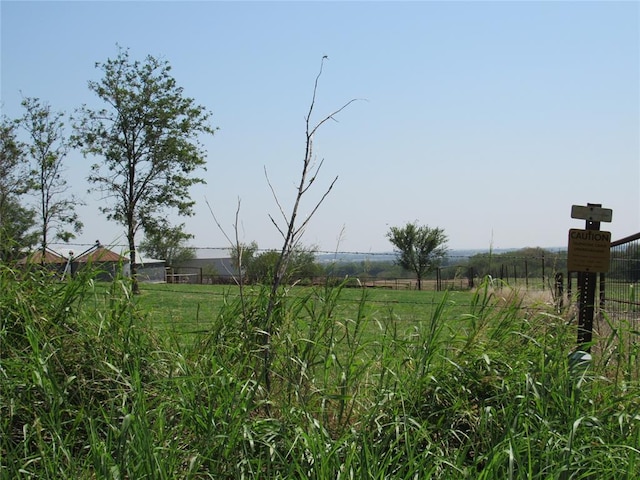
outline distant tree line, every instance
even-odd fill
[[[529,247],[521,249],[497,254],[487,253],[473,255],[468,260],[468,267],[472,269],[475,275],[481,277],[489,275],[495,278],[505,277],[514,278],[539,278],[553,276],[555,272],[566,272],[566,252],[551,251],[538,247]]]

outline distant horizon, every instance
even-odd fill
[[[557,252],[567,250],[567,246],[558,247],[526,246],[522,247],[488,248],[449,248],[447,251],[447,257],[465,256],[487,252],[493,252],[498,253],[521,250],[530,248],[534,249],[539,248],[546,251]],[[331,251],[317,250],[315,253],[316,257],[347,256],[362,257],[393,256],[397,254],[392,250],[380,251],[376,252],[372,251]],[[195,247],[191,246],[196,252],[196,258],[201,259],[230,258],[220,252],[229,252],[230,247]],[[62,256],[68,257],[68,251],[74,251],[74,256],[77,256],[77,252],[72,247],[84,247],[77,250],[83,251],[88,247],[94,246],[95,242],[91,244],[69,243],[57,243],[49,243],[48,248],[52,251]],[[123,244],[111,244],[100,242],[101,246],[121,254],[127,251],[128,246]],[[197,253],[202,251],[219,252],[219,254],[203,255]],[[265,249],[259,248],[258,252],[271,251],[275,249]],[[34,247],[35,252],[38,247]]]

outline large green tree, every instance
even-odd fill
[[[448,240],[443,229],[417,225],[417,222],[408,223],[403,227],[391,227],[386,236],[396,249],[396,262],[403,268],[416,274],[418,290],[422,290],[422,280],[426,274],[438,266],[447,253],[446,244]]]
[[[141,251],[152,258],[165,260],[168,266],[173,266],[181,262],[195,258],[195,252],[193,248],[188,246],[186,242],[194,236],[184,231],[184,224],[173,226],[164,221],[153,225],[147,225],[145,229],[145,236],[139,246]]]
[[[64,176],[64,160],[70,148],[69,140],[65,133],[64,113],[53,111],[49,105],[36,98],[26,97],[22,102],[25,112],[20,122],[28,137],[27,148],[31,163],[31,169],[29,177],[30,187],[38,197],[37,208],[40,233],[40,247],[44,256],[52,233],[54,239],[66,242],[74,238],[82,229],[83,225],[74,209],[79,202],[74,196],[68,193],[69,187]]]
[[[98,111],[83,105],[75,122],[77,141],[85,154],[98,156],[102,161],[94,164],[88,180],[109,200],[101,210],[111,219],[125,226],[129,250],[134,294],[138,291],[135,260],[136,236],[139,230],[158,223],[158,219],[166,218],[170,210],[182,215],[192,215],[194,203],[188,192],[192,185],[205,182],[194,174],[196,170],[205,167],[205,153],[199,139],[202,134],[214,134],[214,129],[209,125],[210,112],[185,95],[171,74],[171,67],[167,61],[148,56],[143,61],[131,60],[128,50],[119,48],[117,57],[95,65],[104,74],[100,81],[89,81],[89,88],[106,106]]]
[[[14,260],[26,250],[32,247],[37,241],[37,236],[33,233],[35,211],[21,204],[20,200],[29,189],[26,147],[18,138],[17,133],[18,123],[3,116],[0,120],[0,261],[7,262]]]
[[[302,279],[311,279],[316,276],[323,274],[322,269],[315,261],[315,249],[297,246],[290,252],[286,269],[282,276],[282,283],[288,283]],[[252,257],[246,266],[246,275],[250,282],[255,283],[267,283],[271,281],[278,267],[279,253],[275,250],[266,250]]]

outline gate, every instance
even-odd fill
[[[633,235],[611,243],[610,272],[601,275],[601,306],[604,311],[612,320],[629,322],[631,328],[637,332],[640,328],[640,282],[640,233]]]
[[[611,243],[611,255],[609,272],[605,274],[600,274],[600,320],[601,328],[605,328],[606,322],[614,329],[610,334],[609,341],[617,336],[617,357],[625,363],[627,374],[634,378],[638,378],[640,365],[640,233],[633,235]]]

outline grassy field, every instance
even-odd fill
[[[481,286],[476,292],[427,292],[317,287],[281,289],[277,295],[270,324],[264,324],[269,297],[267,288],[252,287],[241,292],[235,287],[176,285],[143,285],[141,295],[131,297],[126,279],[96,285],[88,275],[63,284],[37,272],[19,273],[3,268],[0,277],[0,349],[2,392],[0,399],[0,478],[200,479],[275,478],[503,479],[594,478],[634,479],[640,476],[640,389],[637,379],[637,354],[625,346],[637,344],[637,333],[615,325],[594,349],[593,362],[583,364],[569,360],[576,338],[570,311],[557,314],[546,296]]]
[[[154,325],[162,329],[168,329],[177,333],[184,332],[200,332],[210,327],[225,306],[238,300],[240,289],[236,286],[168,284],[142,284],[141,295],[135,298],[138,306],[148,314]],[[343,288],[341,291],[339,307],[341,316],[352,317],[356,315],[364,292],[366,299],[368,316],[379,318],[393,316],[409,324],[413,324],[421,319],[430,318],[436,308],[445,300],[450,313],[462,313],[470,308],[474,293],[466,291],[445,292],[377,289]],[[294,287],[287,290],[287,297],[291,302],[302,301],[307,298],[319,299],[327,292],[323,287]],[[262,294],[259,287],[250,286],[244,291],[250,302]]]

